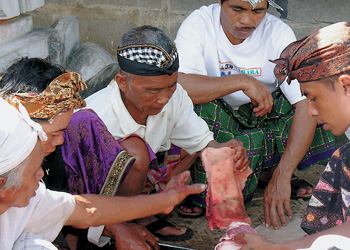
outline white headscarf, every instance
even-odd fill
[[[0,175],[9,171],[18,166],[21,162],[27,158],[34,148],[38,139],[38,135],[41,140],[45,141],[47,140],[47,136],[40,125],[31,120],[25,108],[19,102],[18,105],[19,111],[13,106],[1,98],[0,99],[0,171]]]
[[[255,8],[257,4],[265,0],[242,0],[240,1],[245,1],[250,3],[253,7],[254,8]],[[283,11],[283,8],[278,5],[272,0],[267,0],[270,5],[274,7]]]

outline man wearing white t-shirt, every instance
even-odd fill
[[[310,198],[312,191],[311,184],[292,176],[297,167],[301,170],[320,162],[326,162],[334,151],[334,136],[318,128],[315,119],[307,116],[305,99],[301,94],[298,82],[289,86],[284,83],[278,88],[273,70],[275,65],[269,61],[277,58],[287,45],[295,40],[295,36],[291,28],[277,18],[267,13],[269,5],[280,8],[273,0],[219,0],[218,4],[202,7],[194,12],[184,21],[179,29],[175,42],[178,48],[180,61],[179,82],[188,93],[195,105],[195,110],[208,124],[218,142],[234,138],[242,141],[247,150],[251,168],[254,172],[248,179],[243,194],[246,202],[250,201],[257,186],[261,171],[266,174],[271,168],[270,181],[267,177],[264,197],[265,223],[269,228],[270,224],[279,229],[278,216],[283,226],[287,224],[283,212],[292,217],[290,198]],[[205,203],[204,197],[197,197],[190,203],[180,206],[179,215],[186,215],[190,216],[191,212],[198,212]],[[196,162],[194,170],[195,179],[205,180],[205,173],[200,162]]]

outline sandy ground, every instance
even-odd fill
[[[186,219],[178,216],[175,209],[171,214],[164,216],[171,222],[183,226],[189,227],[193,230],[194,234],[193,238],[189,240],[181,242],[163,242],[165,243],[189,248],[199,250],[213,250],[215,246],[224,232],[214,228],[214,232],[209,230],[205,216],[200,218],[192,219]],[[252,201],[246,206],[246,210],[252,221],[252,227],[256,227],[264,222],[263,201],[263,189],[258,189]],[[300,172],[296,172],[296,175],[308,181],[315,187],[319,178],[323,171],[325,166],[321,165],[316,165],[310,169]],[[293,216],[301,218],[303,215],[308,202],[301,199],[297,200],[292,200],[291,204]],[[93,247],[82,242],[78,244],[78,248],[83,250],[88,249],[101,249],[105,250],[116,249],[112,246],[101,248]]]

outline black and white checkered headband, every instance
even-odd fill
[[[179,65],[178,58],[178,54],[176,48],[169,54],[164,50],[160,47],[153,45],[146,44],[144,45],[131,45],[123,47],[119,47],[117,51],[117,55],[120,68],[127,73],[144,76],[157,76],[166,74],[170,75],[178,70]]]

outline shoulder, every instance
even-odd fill
[[[196,10],[191,13],[184,21],[180,27],[180,31],[184,26],[192,26],[190,27],[196,26],[200,26],[205,25],[205,29],[206,28],[215,22],[216,13],[220,11],[220,7],[219,4],[214,4],[207,6],[203,6]]]
[[[280,19],[268,13],[267,13],[262,22],[262,24],[265,30],[271,32],[273,34],[277,33],[278,34],[294,33],[291,27],[283,21]]]
[[[110,101],[110,96],[111,92],[115,89],[115,85],[117,85],[114,80],[111,84],[95,93],[91,95],[85,99],[86,103],[86,108],[90,108],[96,111],[97,110],[103,107],[109,106],[108,105]]]

